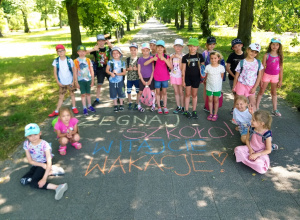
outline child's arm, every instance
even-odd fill
[[[186,63],[182,63],[182,86],[185,87],[185,75],[186,67]]]
[[[249,158],[251,160],[255,160],[259,157],[263,155],[265,155],[270,154],[272,150],[272,146],[270,145],[272,145],[271,140],[273,138],[269,137],[266,140],[266,146],[265,150],[264,150],[260,152],[255,153],[250,155]]]
[[[155,61],[157,61],[157,57],[155,55],[154,57],[150,59],[144,63],[144,66],[146,66]]]
[[[74,74],[73,75],[73,81],[71,85],[74,86],[76,85],[77,80],[77,76]],[[74,73],[75,71],[75,66],[73,62],[72,72]]]
[[[78,70],[75,66],[73,73],[73,74],[75,77],[76,80],[78,75]],[[77,79],[75,82],[74,80],[76,88],[80,89],[80,85],[79,84]]]
[[[68,133],[61,133],[61,131],[60,130],[56,130],[57,136],[59,138],[63,137],[67,137]]]
[[[226,70],[229,74],[230,75],[233,77],[235,77],[235,76],[231,70],[231,68],[230,70],[231,65],[232,64],[228,63],[226,65]]]
[[[143,84],[143,85],[147,85],[146,84],[142,76],[141,71],[141,64],[138,64],[138,72],[139,78]]]
[[[163,59],[171,71],[173,68],[173,66],[170,60],[170,58],[167,59],[163,57]]]
[[[37,162],[31,159],[33,158],[31,156],[29,150],[25,150],[27,161],[28,159],[28,163],[34,166],[38,166],[43,168],[46,169],[46,164],[44,163]]]
[[[112,43],[108,40],[106,40],[106,42],[109,48],[113,48],[113,47]]]
[[[87,50],[86,52],[88,56],[91,52],[92,52],[100,50],[99,49],[99,48],[98,44],[96,44],[93,49]]]
[[[281,63],[280,65],[279,80],[278,85],[277,83],[277,88],[280,88],[282,86],[283,76],[283,66]]]
[[[113,72],[110,72],[110,65],[107,65],[106,68],[106,73],[112,76],[113,77],[115,77],[116,76],[115,71],[114,69]]]
[[[264,70],[259,70],[259,73],[257,77],[256,81],[254,85],[250,91],[250,94],[254,94],[256,90],[256,89],[259,85],[261,81],[262,75],[262,71]]]
[[[115,73],[117,74],[115,75],[122,76],[126,75],[126,68],[123,68],[123,72],[119,73]]]
[[[52,160],[50,150],[46,150],[45,152],[47,161],[44,175],[42,179],[40,180],[39,180],[38,184],[41,189],[45,184],[46,184],[47,180],[48,177],[52,167]]]
[[[151,76],[148,82],[149,84],[150,85],[153,79],[154,75],[154,63],[152,63],[152,71]]]
[[[250,135],[250,130],[249,132],[250,128],[248,128],[248,131],[246,137],[246,144],[249,150],[249,160],[250,158],[250,157],[254,152],[251,146],[250,145],[250,139],[249,141]]]
[[[58,85],[61,87],[64,86],[59,82],[57,74],[57,69],[55,65],[54,67],[54,76]]]
[[[239,72],[235,72],[237,73],[235,74],[234,79],[232,91],[235,92],[235,87],[237,83],[240,73]]]
[[[95,86],[94,85],[94,74],[93,65],[92,62],[90,68],[89,66],[91,77],[91,87]]]

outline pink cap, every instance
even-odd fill
[[[58,49],[62,49],[65,50],[65,47],[62,45],[60,44],[56,46],[56,52]]]

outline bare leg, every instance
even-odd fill
[[[271,93],[273,106],[273,110],[277,110],[277,83],[271,83]]]
[[[91,106],[91,95],[90,94],[86,94],[86,99],[88,103],[88,106]]]
[[[253,95],[251,95],[247,98],[249,99],[249,103],[253,106],[253,112],[257,111],[256,110],[256,103],[255,94]]]
[[[261,87],[259,92],[257,96],[256,107],[258,110],[259,108],[259,106],[263,95],[268,85],[268,82],[264,82],[262,87]]]
[[[160,103],[161,94],[160,93],[160,88],[156,88],[155,90],[156,92],[156,96],[158,108],[161,108]]]
[[[167,108],[167,88],[162,88],[162,93],[161,91],[164,103],[164,108]]]
[[[84,106],[86,106],[86,94],[81,94],[81,99],[83,107]]]
[[[64,97],[65,96],[61,94],[60,93],[59,98],[56,110],[58,111],[60,108],[63,102]]]
[[[176,105],[178,106],[182,106],[180,104],[179,89],[179,86],[177,85],[173,85],[174,92],[175,96]]]
[[[210,114],[213,114],[213,96],[208,96],[208,103]]]
[[[185,111],[188,111],[189,107],[191,92],[191,86],[187,86],[185,90]]]
[[[214,102],[214,115],[217,115],[219,106],[219,97],[217,96],[213,96]]]
[[[72,102],[72,107],[76,107],[75,94],[74,93],[70,93],[71,98]]]
[[[197,96],[198,88],[193,88],[191,89],[192,91],[191,90],[192,96],[192,111],[196,111],[197,103]]]

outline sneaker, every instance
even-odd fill
[[[23,185],[27,185],[31,182],[32,178],[21,178],[20,183]]]
[[[162,113],[162,108],[158,108],[157,112],[158,110],[158,114],[162,114],[163,112]]]
[[[85,108],[84,107],[83,114],[86,116],[88,116],[88,110]]]
[[[230,112],[231,115],[233,115],[233,109],[234,111],[233,107]]]
[[[55,199],[57,200],[60,200],[62,197],[64,193],[68,188],[68,184],[66,183],[62,184],[61,184],[56,188],[55,193],[56,191],[55,195]]]
[[[272,150],[278,150],[279,148],[277,144],[272,144]]]
[[[88,111],[95,112],[97,111],[91,106],[89,108],[88,106]]]
[[[52,113],[47,116],[51,117],[58,116],[58,112],[53,111]]]
[[[277,110],[273,110],[272,113],[274,115],[278,117],[281,117],[281,113]]]
[[[190,119],[192,116],[193,115],[189,112],[187,110],[185,116]]]
[[[50,176],[60,176],[65,174],[65,172],[63,168],[61,167],[55,166],[57,165],[52,165],[51,172]]]
[[[123,111],[124,110],[124,106],[122,105],[119,106],[119,111]]]
[[[95,107],[100,104],[100,100],[99,102],[97,99],[93,102],[92,106]]]
[[[181,109],[178,105],[177,107],[173,112],[173,114],[178,114],[181,110]]]
[[[163,100],[160,100],[160,106],[163,107],[164,107],[164,103]]]
[[[128,110],[132,110],[133,109],[132,104],[133,103],[129,103],[128,106]]]
[[[192,113],[192,118],[197,119],[198,119],[197,113],[198,112],[194,111]]]
[[[76,107],[74,108],[72,108],[72,110],[74,114],[78,114],[79,112]]]
[[[119,110],[117,105],[115,106],[114,107],[114,112],[118,112]]]
[[[169,114],[169,111],[165,106],[164,110],[164,114]]]
[[[203,110],[206,112],[210,112],[205,106],[205,104]]]
[[[181,114],[184,114],[185,110],[184,107],[181,107]]]
[[[133,109],[136,110],[138,110],[138,104],[135,104]]]

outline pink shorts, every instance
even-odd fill
[[[276,83],[276,85],[279,81],[279,74],[275,75],[267,74],[269,73],[264,73],[263,78],[262,76],[262,81],[265,82]]]
[[[252,95],[256,95],[254,94],[256,93],[250,94],[250,90],[254,87],[252,86],[248,86],[243,84],[239,82],[238,81],[235,87],[235,90],[236,94],[240,96],[242,95],[246,97],[248,97]]]
[[[171,76],[170,79],[170,83],[173,85],[182,85],[182,78],[180,77],[181,78],[176,78]]]

